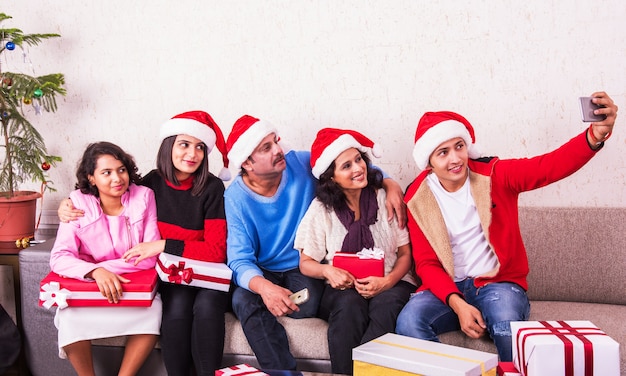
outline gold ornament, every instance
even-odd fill
[[[29,247],[30,245],[30,238],[28,237],[23,237],[25,238],[17,239],[15,242],[16,247],[19,249],[24,249]]]

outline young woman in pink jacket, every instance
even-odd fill
[[[84,216],[75,221],[60,224],[51,254],[50,264],[52,271],[65,277],[93,281],[110,303],[117,303],[123,294],[125,279],[121,274],[154,268],[156,257],[147,258],[138,263],[126,262],[121,256],[128,250],[141,243],[160,239],[157,223],[155,197],[151,189],[133,184],[140,179],[134,160],[118,146],[108,142],[98,142],[87,146],[77,169],[77,189],[70,194],[71,201],[84,210]],[[58,329],[59,356],[63,358],[68,358],[78,375],[95,375],[91,353],[91,339],[128,335],[125,352],[118,375],[133,375],[137,373],[157,341],[161,320],[162,303],[158,294],[150,307],[68,307],[56,310],[55,323]]]

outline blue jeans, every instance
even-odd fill
[[[261,368],[266,369],[275,369],[296,370],[296,362],[290,351],[286,331],[276,318],[266,307],[260,295],[240,287],[235,287],[232,299],[233,311],[240,321],[248,342],[255,354]],[[301,274],[298,268],[283,272],[274,272],[263,270],[264,277],[275,284],[296,292],[306,287],[309,291],[309,300],[299,306],[300,310],[288,316],[295,318],[316,317],[324,285],[323,280],[313,279]]]
[[[464,296],[466,302],[474,306],[481,312],[489,333],[496,346],[500,360],[504,362],[512,361],[512,350],[510,321],[523,321],[528,319],[530,312],[530,304],[525,291],[515,283],[491,283],[479,288],[475,288],[473,278],[455,284]],[[415,293],[403,309],[398,317],[396,328],[398,334],[439,342],[437,335],[443,333],[460,329],[458,317],[450,308],[426,289]]]

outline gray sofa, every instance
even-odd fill
[[[528,251],[530,267],[529,284],[529,296],[531,300],[531,320],[590,320],[620,343],[621,373],[626,375],[626,289],[626,208],[520,208],[520,219],[522,231]],[[39,282],[48,271],[49,250],[52,244],[48,241],[20,252],[22,313],[26,360],[32,375],[39,376],[69,375],[74,374],[69,362],[57,358],[56,330],[53,324],[54,312],[37,306]],[[326,323],[318,319],[297,320],[282,318],[290,339],[291,350],[298,359],[298,368],[307,371],[330,372],[330,367],[326,335]],[[237,320],[230,312],[226,314],[226,339],[224,365],[244,363],[258,365]],[[94,355],[98,374],[105,375],[115,374],[115,366],[120,362],[122,338],[94,341]],[[441,336],[441,342],[495,353],[495,348],[489,339],[471,340],[461,332],[451,332]],[[141,375],[165,375],[159,348],[155,349],[142,369]]]

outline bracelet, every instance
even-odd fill
[[[590,137],[593,143],[597,145],[598,145],[603,142],[604,142],[609,139],[612,133],[612,131],[608,132],[604,137],[602,140],[598,140],[594,135],[593,129],[593,125],[590,125],[589,130]]]

